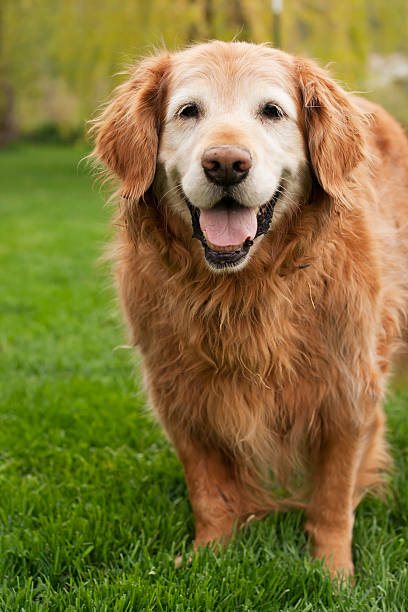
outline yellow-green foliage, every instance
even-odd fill
[[[23,129],[31,129],[45,123],[54,124],[63,132],[79,126],[105,97],[121,76],[113,76],[138,54],[149,53],[153,47],[165,45],[171,49],[181,47],[187,42],[216,38],[227,40],[235,38],[260,42],[272,40],[273,18],[269,0],[84,0],[3,0],[0,16],[3,44],[0,49],[3,78],[14,87],[17,119]],[[281,23],[282,45],[285,50],[314,57],[324,64],[330,63],[332,73],[352,89],[367,90],[370,54],[374,52],[385,55],[398,52],[408,57],[408,3],[404,0],[345,0],[333,2],[326,0],[285,0]],[[403,120],[403,109],[408,103],[408,85],[399,83],[398,108],[392,108],[392,96],[379,94]]]

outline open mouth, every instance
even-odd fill
[[[205,257],[210,266],[216,269],[221,269],[236,266],[243,262],[257,237],[267,232],[270,226],[275,206],[281,191],[279,186],[272,199],[260,207],[256,208],[241,205],[230,196],[225,196],[210,209],[200,209],[192,204],[184,194],[184,196],[192,217],[193,236],[201,241],[205,252]]]

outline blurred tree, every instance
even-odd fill
[[[197,25],[196,20],[194,20],[187,24],[187,34],[186,34],[188,42],[193,42],[198,39],[198,29]],[[197,0],[189,0],[189,4],[194,6],[197,2]]]
[[[204,11],[206,27],[207,31],[207,35],[210,39],[214,38],[214,13],[213,0],[204,0]]]
[[[283,9],[283,0],[271,0],[271,5],[273,16],[273,39],[274,45],[280,47],[282,44],[282,25],[281,21]]]
[[[251,37],[250,34],[250,27],[246,15],[244,7],[241,0],[231,0],[227,5],[229,16],[230,14],[230,22],[235,28],[237,33],[236,36],[241,40],[249,41]]]
[[[270,0],[123,0],[118,4],[116,0],[0,0],[0,134],[13,133],[13,115],[23,130],[32,130],[46,123],[54,125],[62,137],[76,131],[115,85],[123,78],[118,72],[137,55],[149,53],[156,47],[180,48],[187,42],[204,40],[211,38],[247,40],[262,42],[272,39],[273,19]],[[370,59],[373,52],[384,55],[399,52],[403,60],[408,57],[408,0],[345,0],[331,3],[326,0],[292,0],[284,3],[282,18],[282,45],[285,50],[317,58],[321,63],[332,62],[331,72],[354,88],[367,89],[370,73]],[[397,113],[403,118],[404,106],[408,106],[408,88],[403,82],[399,87]]]

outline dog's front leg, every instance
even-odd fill
[[[307,512],[306,529],[311,537],[314,556],[323,559],[325,565],[332,575],[341,575],[346,576],[352,574],[354,569],[352,559],[351,546],[354,517],[353,504],[357,472],[361,456],[362,437],[360,432],[350,426],[350,430],[327,436],[317,454],[314,466],[313,490]]]
[[[194,549],[212,542],[226,544],[231,536],[235,525],[239,524],[248,513],[244,496],[234,472],[234,465],[219,452],[205,448],[197,442],[183,440],[182,444],[176,442],[176,448],[184,469],[189,496],[195,519],[195,534]]]

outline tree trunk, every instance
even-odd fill
[[[204,5],[204,14],[208,38],[211,39],[215,37],[214,26],[214,11],[213,0],[205,0]]]
[[[241,0],[232,0],[229,6],[230,6],[231,21],[235,24],[237,29],[236,33],[236,37],[240,40],[248,41],[250,38],[250,27],[242,5]]]

